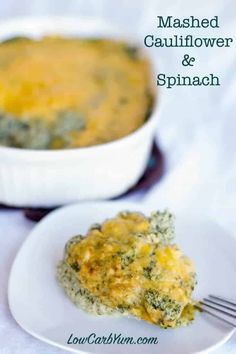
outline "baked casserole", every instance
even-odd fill
[[[31,149],[52,149],[85,147],[104,143],[121,138],[131,133],[143,125],[151,112],[153,98],[150,83],[150,66],[148,61],[136,47],[132,47],[121,41],[106,39],[86,39],[55,37],[45,37],[39,40],[18,37],[0,43],[0,145]]]
[[[77,306],[89,312],[96,314],[129,314],[153,324],[166,328],[170,327],[174,328],[183,325],[189,324],[194,319],[194,302],[192,298],[192,293],[196,283],[196,274],[193,264],[173,242],[174,233],[173,216],[167,212],[153,212],[149,218],[138,212],[121,212],[115,217],[100,224],[93,225],[85,237],[76,236],[69,240],[66,246],[64,259],[59,264],[57,270],[57,277],[60,284],[64,289],[66,293]]]

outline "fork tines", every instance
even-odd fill
[[[224,297],[213,295],[209,295],[209,296],[205,298],[196,305],[196,307],[201,309],[201,310],[218,319],[234,327],[236,327],[236,302],[232,300],[224,298]]]

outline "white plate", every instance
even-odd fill
[[[233,328],[199,312],[195,321],[187,328],[171,329],[165,330],[153,325],[135,319],[112,317],[97,317],[86,313],[76,308],[66,296],[55,280],[55,268],[58,262],[62,257],[65,243],[73,235],[86,232],[91,223],[102,221],[106,218],[115,215],[118,211],[126,209],[148,212],[148,208],[141,205],[121,202],[102,202],[98,203],[85,203],[62,208],[52,213],[36,226],[20,250],[13,265],[9,282],[9,303],[12,314],[20,326],[34,336],[46,342],[65,349],[82,353],[116,354],[121,353],[143,353],[188,354],[201,352],[215,348],[226,341],[233,333]],[[235,273],[236,263],[235,254],[236,244],[235,240],[227,235],[218,225],[204,219],[184,218],[178,216],[176,222],[176,241],[183,251],[193,259],[197,269],[199,283],[194,294],[195,299],[199,299],[209,293],[213,293],[228,297],[235,297],[236,281]],[[158,337],[159,343],[147,345],[95,345],[91,344],[71,345],[66,343],[71,333],[78,337],[87,336],[93,332],[98,336],[107,336],[111,333],[122,334],[122,336],[145,337]]]

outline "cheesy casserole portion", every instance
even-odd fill
[[[150,87],[150,65],[137,48],[128,46],[125,42],[106,39],[87,39],[52,37],[46,37],[39,40],[33,40],[25,38],[16,38],[0,43],[0,145],[37,149],[52,149],[82,147],[104,143],[124,137],[139,128],[149,116],[152,105],[152,93]]]
[[[139,213],[133,212],[121,212],[114,218],[106,220],[102,225],[95,225],[90,229],[85,237],[79,236],[74,237],[67,243],[64,260],[59,264],[57,275],[59,282],[73,302],[87,311],[99,314],[131,314],[138,318],[165,328],[170,327],[175,327],[188,324],[194,317],[194,303],[191,297],[196,281],[196,276],[193,264],[172,241],[174,235],[173,216],[167,212],[154,212],[149,218]]]

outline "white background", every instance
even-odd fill
[[[199,48],[188,51],[182,48],[149,49],[156,57],[160,72],[169,74],[198,75],[214,73],[220,77],[221,87],[177,87],[170,89],[162,88],[160,104],[160,121],[157,131],[157,137],[166,156],[167,169],[165,178],[146,195],[136,195],[133,199],[143,198],[155,208],[168,206],[172,210],[189,208],[196,212],[203,211],[232,232],[236,236],[236,219],[235,214],[236,198],[236,43],[231,48],[205,49]],[[164,1],[155,0],[55,0],[51,1],[43,0],[10,0],[6,1],[0,0],[0,20],[15,16],[36,15],[53,15],[94,16],[102,18],[142,37],[148,33],[167,37],[177,33],[184,35],[233,37],[236,42],[236,1],[232,0]],[[0,354],[9,354],[60,353],[64,352],[41,343],[24,332],[16,325],[9,312],[7,304],[7,283],[10,266],[19,247],[33,226],[33,224],[25,220],[20,212],[0,211],[0,273]],[[220,29],[194,29],[188,30],[156,29],[156,15],[171,15],[182,18],[192,15],[201,18],[219,16]],[[236,353],[236,336],[214,353],[221,354]],[[183,67],[181,63],[182,58],[186,53],[196,57],[194,68]],[[236,296],[236,289],[232,289],[232,296]]]

